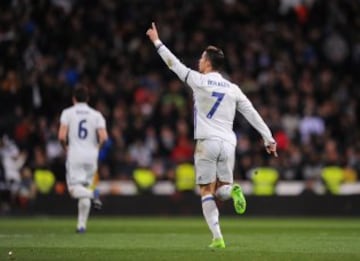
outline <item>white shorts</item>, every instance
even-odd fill
[[[67,170],[66,177],[67,185],[69,186],[82,184],[80,185],[88,186],[92,185],[94,176],[97,169],[97,162],[95,163],[88,163],[70,162],[66,162],[66,172]]]
[[[217,140],[197,140],[196,146],[195,157],[196,184],[201,184],[203,185],[212,183],[218,180],[222,182],[233,183],[233,172],[235,160],[235,146],[225,141]]]

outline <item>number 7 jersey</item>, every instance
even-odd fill
[[[204,74],[198,72],[190,69],[183,64],[178,59],[166,46],[161,43],[157,47],[159,55],[171,70],[176,73],[179,78],[192,88],[193,92],[194,102],[194,127],[195,131],[194,136],[195,139],[219,139],[227,141],[236,146],[236,138],[233,129],[233,123],[236,111],[239,111],[255,129],[259,132],[263,139],[265,145],[275,142],[273,138],[270,130],[252,104],[238,86],[222,77],[218,72],[212,72]]]
[[[85,103],[76,103],[76,104],[62,111],[60,119],[60,124],[68,126],[68,143],[67,162],[79,162],[92,163],[97,162],[98,154],[99,150],[98,145],[97,129],[106,128],[105,120],[101,113],[93,109]]]
[[[196,86],[193,81],[195,80],[189,78],[191,74],[195,74],[190,71],[187,82],[191,88],[192,86],[194,103],[194,139],[219,139],[227,141],[234,145],[236,142],[236,138],[232,128],[237,107],[237,103],[240,99],[240,89],[235,85],[223,78],[219,73],[213,72],[203,75],[197,79]]]

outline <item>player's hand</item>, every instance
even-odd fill
[[[278,157],[277,150],[277,144],[274,142],[272,142],[265,146],[266,150],[268,154],[272,154],[276,157]]]
[[[151,41],[154,42],[157,40],[159,40],[158,32],[156,26],[154,22],[152,22],[152,24],[151,28],[148,29],[146,33]]]

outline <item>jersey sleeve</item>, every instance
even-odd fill
[[[164,45],[162,43],[158,48],[158,53],[164,62],[165,62],[169,69],[173,71],[179,78],[181,80],[187,84],[192,88],[196,87],[201,86],[201,82],[203,81],[203,76],[202,74],[187,67]]]
[[[68,126],[69,124],[70,119],[69,118],[69,114],[67,110],[63,110],[60,117],[60,124]]]
[[[259,133],[262,137],[264,141],[265,146],[266,146],[271,143],[275,142],[275,141],[270,130],[260,115],[255,109],[250,101],[243,92],[239,89],[239,99],[237,103],[237,109],[246,119]]]
[[[106,123],[105,119],[101,113],[98,113],[96,121],[96,127],[97,129],[106,128]]]

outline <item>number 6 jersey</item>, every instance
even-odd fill
[[[101,113],[93,109],[85,103],[76,103],[75,105],[63,110],[60,119],[60,124],[68,126],[68,145],[67,162],[86,162],[90,163],[97,162],[98,152],[99,150],[97,134],[97,129],[106,128],[105,120]]]
[[[178,77],[192,88],[194,100],[194,127],[195,131],[194,136],[195,139],[219,139],[227,141],[234,145],[236,144],[236,138],[233,129],[233,123],[236,111],[240,111],[247,120],[261,135],[266,145],[274,141],[271,132],[261,117],[255,109],[249,100],[237,85],[232,83],[224,78],[217,72],[212,72],[205,74],[200,73],[190,69],[180,62],[171,52],[167,47],[160,42],[157,46],[158,52],[162,59],[172,71],[176,73]]]

